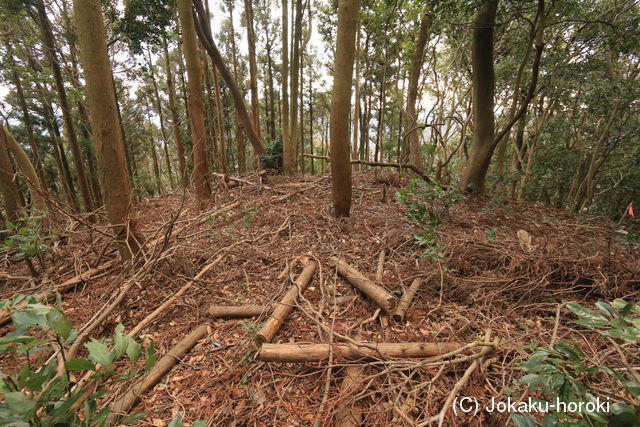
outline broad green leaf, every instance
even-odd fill
[[[182,416],[179,412],[169,423],[167,426],[168,427],[181,427],[182,425]]]
[[[206,427],[208,422],[208,420],[206,419],[200,419],[202,420],[198,420],[191,424],[191,427]]]
[[[72,358],[66,362],[67,369],[72,370],[85,370],[96,371],[96,366],[92,362],[86,359],[78,358]]]
[[[56,309],[52,309],[46,316],[47,321],[50,327],[59,335],[65,340],[69,337],[72,327],[72,323],[67,319],[65,315]]]
[[[148,371],[154,366],[156,358],[155,350],[154,346],[154,342],[155,341],[151,340],[148,348],[146,354],[145,371]]]
[[[127,356],[128,356],[132,363],[136,363],[140,354],[142,349],[142,345],[135,341],[134,337],[126,336],[126,342],[127,340],[126,349]]]
[[[86,343],[85,346],[89,351],[89,357],[92,361],[101,365],[106,368],[110,365],[113,359],[111,354],[105,344],[99,341],[92,339],[90,343]]]
[[[21,392],[11,392],[5,394],[5,401],[9,407],[18,413],[27,417],[31,417],[35,411],[37,407],[37,403],[29,398],[27,395]]]
[[[147,415],[147,412],[138,411],[138,412],[133,413],[121,420],[120,423],[121,424],[127,425],[132,424],[139,420],[143,418]]]

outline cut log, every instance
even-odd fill
[[[396,322],[400,322],[404,320],[406,313],[414,298],[416,293],[421,285],[423,281],[419,278],[415,278],[410,287],[401,297],[395,312],[392,317]]]
[[[214,318],[244,318],[260,316],[272,309],[272,306],[266,305],[250,305],[230,306],[212,305],[207,310],[207,315]]]
[[[424,358],[451,352],[463,346],[461,343],[443,342],[429,343],[425,342],[412,342],[408,343],[364,343],[357,345],[342,343],[333,345],[333,361],[348,360],[371,360],[401,358]],[[271,362],[293,362],[298,363],[324,361],[329,360],[330,344],[325,343],[315,344],[296,343],[280,344],[274,344],[264,343],[258,355],[259,360]]]
[[[259,345],[272,340],[281,326],[289,315],[297,301],[298,295],[304,291],[311,279],[315,271],[317,266],[314,261],[308,260],[294,284],[289,289],[280,302],[276,307],[255,338],[256,343]]]
[[[141,395],[160,382],[160,381],[172,368],[187,353],[196,345],[197,341],[207,334],[208,324],[202,324],[179,342],[164,356],[154,365],[150,372],[128,390],[124,395],[117,399],[111,407],[111,419],[115,421],[126,415],[139,400]]]
[[[346,400],[353,394],[360,390],[364,382],[364,378],[365,367],[360,365],[347,366],[344,370],[344,377],[340,389],[340,398]],[[353,427],[360,426],[363,420],[362,407],[359,403],[348,401],[336,412],[336,427]]]
[[[329,263],[335,266],[339,274],[342,276],[354,286],[366,295],[382,309],[392,315],[397,305],[397,298],[383,288],[367,278],[343,260],[335,257],[329,257]]]

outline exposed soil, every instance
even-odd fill
[[[619,367],[621,362],[600,336],[576,325],[564,314],[556,320],[558,302],[570,300],[590,304],[599,299],[632,297],[640,285],[640,258],[636,249],[618,239],[615,225],[598,218],[575,219],[562,212],[525,204],[499,204],[487,199],[467,198],[453,207],[439,235],[445,247],[445,261],[441,266],[414,243],[415,226],[408,219],[405,206],[394,202],[395,188],[377,183],[373,173],[355,173],[351,219],[337,219],[332,215],[330,177],[324,176],[292,181],[280,176],[269,177],[268,186],[250,185],[217,192],[212,209],[238,200],[241,204],[224,215],[198,224],[195,218],[203,218],[191,194],[175,193],[142,202],[134,213],[147,237],[162,234],[175,213],[181,211],[175,227],[193,223],[172,242],[152,271],[142,277],[111,317],[91,336],[110,337],[119,321],[129,330],[199,272],[205,264],[221,253],[224,259],[196,283],[169,311],[142,332],[153,339],[160,357],[199,324],[210,321],[210,332],[135,408],[149,413],[139,425],[164,425],[179,412],[187,423],[206,417],[211,425],[307,425],[316,421],[331,426],[338,408],[356,401],[364,408],[366,425],[406,424],[394,408],[403,408],[406,415],[419,423],[437,414],[452,388],[470,363],[389,372],[384,364],[371,364],[363,387],[354,395],[339,394],[345,364],[310,363],[306,364],[267,363],[254,360],[253,334],[264,319],[238,320],[208,319],[204,311],[209,304],[262,304],[278,302],[300,269],[293,271],[288,279],[276,279],[285,266],[303,254],[319,261],[319,268],[300,302],[277,335],[275,342],[326,342],[330,339],[314,319],[336,333],[331,339],[339,343],[338,333],[365,342],[451,341],[465,343],[476,341],[489,327],[500,340],[493,364],[476,372],[459,394],[484,399],[508,397],[521,370],[516,366],[528,356],[521,346],[535,343],[548,346],[557,321],[557,339],[578,343],[593,361]],[[40,286],[48,287],[117,255],[112,248],[104,249],[109,239],[95,232],[91,233],[71,223],[56,247],[43,280],[30,280],[24,264],[3,259],[0,291],[5,298],[18,292],[35,293]],[[351,295],[357,292],[326,263],[329,256],[340,256],[373,281],[381,249],[387,253],[381,285],[398,294],[418,276],[425,280],[404,322],[383,327],[380,318],[369,322],[377,307],[363,295],[347,306],[333,307],[328,302],[331,296]],[[64,295],[63,305],[74,326],[80,329],[101,309],[128,278],[120,266]],[[505,425],[508,415],[482,413],[477,416],[456,416],[449,410],[447,417],[451,425]],[[132,383],[127,382],[114,386],[101,405],[108,405]],[[519,229],[531,234],[531,247],[522,244],[516,236]],[[5,372],[15,369],[17,360],[1,360],[0,369]],[[33,355],[33,363],[45,361],[49,354]],[[245,241],[226,251],[229,244]]]

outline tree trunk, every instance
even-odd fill
[[[348,217],[350,212],[352,190],[350,156],[349,131],[349,119],[355,50],[355,40],[358,16],[360,5],[359,0],[339,0],[338,7],[338,21],[334,79],[332,93],[330,116],[330,139],[332,186],[332,191],[336,217]]]
[[[71,147],[74,163],[82,197],[84,211],[90,211],[93,209],[92,204],[91,195],[83,162],[82,155],[73,123],[73,120],[64,85],[61,71],[56,52],[55,43],[51,26],[45,7],[44,0],[36,0],[32,3],[35,7],[38,17],[37,21],[43,34],[43,38],[46,54],[51,66],[60,104],[62,111],[67,137]]]
[[[122,259],[127,260],[139,253],[143,243],[141,236],[137,232],[137,226],[130,217],[131,197],[131,190],[125,163],[123,138],[118,118],[111,66],[108,55],[104,31],[103,17],[99,0],[74,0],[74,12],[86,85],[88,110],[90,122],[96,144],[99,175],[108,216],[115,235],[119,238],[117,242]]]
[[[163,45],[166,75],[169,100],[169,106],[171,113],[173,130],[178,156],[180,181],[183,188],[188,187],[188,180],[186,168],[184,144],[183,145],[182,136],[180,128],[180,120],[178,114],[176,102],[176,94],[172,70],[169,57],[168,44],[165,36],[163,36]]]
[[[423,10],[414,53],[411,63],[411,67],[409,79],[406,111],[405,120],[405,131],[409,132],[417,126],[417,119],[416,102],[418,95],[418,88],[423,61],[425,47],[430,30],[430,3],[427,1]],[[401,154],[399,163],[405,164],[409,162],[421,170],[423,169],[423,161],[420,146],[420,136],[418,132],[411,132],[402,145],[401,150]]]
[[[461,188],[466,191],[479,193],[483,191],[486,175],[495,146],[494,145],[494,101],[495,79],[493,54],[495,18],[498,0],[491,0],[483,5],[476,13],[473,24],[472,57],[473,85],[472,89],[474,129],[471,154],[464,171],[461,183]]]
[[[154,104],[159,116],[160,127],[167,169],[167,172],[169,176],[170,187],[174,189],[175,185],[168,149],[168,140],[161,100],[155,75],[154,68],[151,57],[151,53],[147,50],[148,57],[147,62],[150,72],[155,101]]]
[[[255,38],[253,20],[254,22],[253,13],[252,0],[244,0],[246,25],[247,29],[248,53],[249,60],[250,82],[251,103],[252,111],[252,122],[257,134],[261,139],[259,100],[257,82],[257,72]]]
[[[213,40],[210,29],[206,24],[208,19],[200,0],[194,0],[194,4],[196,8],[198,17],[196,28],[202,44],[207,51],[216,67],[225,81],[232,95],[237,112],[247,133],[257,160],[261,174],[263,173],[262,169],[260,156],[267,154],[259,137],[254,128],[250,118],[241,92],[234,78],[226,66],[222,57]]]
[[[351,159],[358,159],[358,147],[359,143],[358,136],[358,127],[360,112],[360,70],[359,49],[360,33],[359,28],[356,31],[356,41],[355,64],[355,97],[353,117],[353,126],[352,124],[353,134],[352,150]],[[352,166],[353,171],[357,171],[360,165],[354,164]]]
[[[4,206],[6,213],[7,219],[13,223],[20,217],[21,201],[11,160],[9,156],[8,148],[6,143],[5,138],[0,138],[0,191],[3,197]]]
[[[282,55],[281,78],[282,86],[281,90],[282,102],[281,120],[282,126],[283,156],[283,169],[285,174],[293,174],[295,171],[295,151],[293,157],[291,155],[292,150],[291,145],[289,123],[289,60],[288,13],[288,0],[282,0]]]
[[[3,143],[12,154],[15,162],[27,181],[32,204],[35,211],[42,213],[47,209],[47,205],[42,193],[46,193],[42,186],[34,167],[27,155],[6,127],[0,128],[0,137],[4,140]]]
[[[236,109],[236,118],[235,137],[237,142],[238,160],[238,169],[239,173],[243,173],[246,171],[245,140],[245,135],[242,126],[240,116]],[[229,18],[231,34],[231,42],[233,73],[234,79],[238,81],[238,72],[237,49],[235,38],[235,33],[233,21],[233,3],[231,1],[229,11]]]
[[[198,56],[198,50],[196,40],[194,18],[190,0],[178,0],[178,11],[181,23],[183,46],[187,69],[189,92],[189,106],[193,147],[193,158],[194,182],[197,198],[201,207],[208,204],[211,193],[208,178],[208,172],[204,122],[204,106],[202,96],[202,73],[201,66]]]
[[[61,140],[61,135],[57,123],[54,118],[51,107],[44,98],[41,102],[45,125],[49,131],[53,148],[54,156],[58,165],[60,175],[63,182],[63,186],[67,197],[67,202],[75,211],[79,211],[79,207],[71,173]],[[40,91],[43,97],[45,96],[44,87],[39,87]]]
[[[28,140],[32,153],[33,161],[37,174],[42,185],[42,188],[45,192],[47,187],[42,164],[34,133],[32,121],[28,109],[26,100],[20,79],[16,68],[14,68],[12,75],[16,89],[16,93],[22,114]],[[12,55],[12,49],[10,44],[7,40],[6,44],[8,54],[7,54],[10,65],[15,66]]]
[[[212,67],[213,73],[214,86],[216,101],[218,127],[220,130],[219,136],[220,150],[219,154],[222,171],[221,171],[224,175],[228,175],[228,163],[226,145],[224,134],[223,109],[220,88],[217,71],[215,67]],[[245,163],[244,144],[238,144],[238,155],[239,173],[244,173],[246,167]]]

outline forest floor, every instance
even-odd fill
[[[120,321],[129,330],[177,291],[219,255],[221,260],[203,276],[161,317],[143,330],[143,337],[153,337],[159,358],[198,325],[209,322],[209,333],[142,400],[136,409],[149,412],[139,425],[164,425],[179,412],[187,423],[207,417],[210,425],[332,425],[338,408],[358,402],[366,425],[399,425],[422,422],[438,414],[451,391],[470,363],[391,369],[385,364],[368,363],[364,384],[351,394],[340,393],[345,363],[284,363],[256,361],[254,334],[266,317],[247,319],[210,319],[204,310],[210,305],[277,304],[301,268],[297,267],[288,277],[277,279],[285,267],[302,255],[317,261],[319,266],[308,288],[276,336],[275,342],[340,342],[343,335],[360,342],[407,342],[428,341],[470,343],[482,338],[488,328],[500,340],[488,365],[475,371],[458,394],[486,400],[506,398],[522,387],[513,384],[523,374],[518,365],[528,358],[527,344],[548,345],[553,340],[578,343],[591,360],[621,366],[616,353],[602,336],[575,324],[566,310],[558,311],[559,302],[574,301],[590,306],[597,300],[633,296],[640,283],[640,259],[638,249],[618,241],[615,225],[600,218],[575,218],[563,212],[522,203],[498,203],[486,198],[466,198],[452,207],[438,234],[445,253],[442,263],[424,255],[425,249],[415,243],[416,226],[409,220],[406,205],[394,202],[396,188],[378,183],[373,172],[355,172],[351,218],[337,220],[332,214],[330,177],[326,175],[293,179],[270,175],[267,185],[247,185],[217,192],[211,211],[198,212],[193,195],[176,192],[139,203],[134,214],[147,237],[161,236],[178,211],[174,227],[183,229],[128,294],[117,310],[91,336],[110,337]],[[3,298],[19,293],[35,293],[117,256],[107,237],[70,222],[56,245],[44,277],[33,281],[24,266],[2,259],[0,292]],[[379,284],[399,295],[417,276],[425,280],[402,323],[389,322],[382,316],[372,319],[377,307],[334,271],[326,260],[337,255],[374,281],[380,251],[387,253]],[[63,295],[63,308],[77,329],[88,323],[127,280],[127,274],[118,266]],[[506,425],[509,414],[487,413],[455,416],[449,409],[445,417],[451,425]],[[109,405],[131,382],[115,384],[100,405]],[[332,296],[359,295],[349,305],[333,306],[329,301]],[[0,360],[3,373],[15,369],[15,360]],[[234,202],[240,202],[217,217],[208,213]],[[531,245],[522,242],[516,234],[523,229],[531,235]],[[6,325],[0,332],[3,336],[11,327]],[[128,362],[120,362],[117,369],[124,369]],[[44,361],[48,355],[33,358]]]

